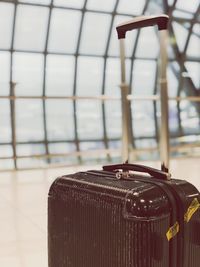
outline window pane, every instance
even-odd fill
[[[53,3],[56,6],[66,7],[77,8],[82,8],[84,4],[85,0],[66,0],[68,1],[64,0],[54,0]]]
[[[29,168],[27,169],[32,168],[43,168],[48,165],[47,164],[46,159],[31,158],[31,157],[29,158],[17,159],[17,165],[19,169],[22,168],[26,168],[24,169]]]
[[[48,51],[52,52],[73,53],[76,51],[77,41],[78,37],[81,14],[81,12],[79,11],[73,11],[65,10],[54,8],[52,12],[52,14],[50,26],[50,30],[48,46]]]
[[[45,47],[48,20],[49,12],[49,8],[32,6],[18,5],[17,12],[15,29],[15,33],[14,48],[17,49],[32,51],[43,51]]]
[[[155,29],[152,27],[142,28],[141,30],[137,47],[136,54],[137,57],[148,58],[157,58],[159,53],[159,46],[158,39],[156,35]]]
[[[121,118],[121,101],[115,101],[117,100],[111,101],[109,101],[109,100],[105,102],[106,118],[106,128],[107,134],[109,138],[121,138],[122,131]]]
[[[16,100],[16,138],[18,142],[23,141],[29,141],[27,142],[43,140],[44,138],[43,114],[42,106],[42,102],[41,100],[37,100],[31,99],[33,100]]]
[[[83,29],[80,48],[80,53],[91,54],[97,55],[101,55],[105,53],[106,44],[108,37],[109,29],[111,21],[111,17],[110,15],[94,13],[86,12],[84,19],[83,25]]]
[[[135,101],[133,102],[132,103],[132,108],[133,128],[133,135],[136,137],[143,137],[150,136],[148,137],[155,136],[155,131],[154,114],[153,103],[149,101]]]
[[[109,141],[109,148],[112,149],[118,149],[120,153],[121,151],[121,140],[115,140],[113,141]]]
[[[73,94],[74,72],[74,65],[75,61],[74,57],[70,56],[48,55],[47,57],[46,78],[46,95],[55,96],[69,96]]]
[[[78,68],[77,75],[78,73],[77,80],[77,94],[81,96],[91,96],[100,95],[101,93],[102,86],[103,68],[103,59],[101,58],[83,57],[79,57],[78,60]]]
[[[49,147],[49,152],[52,154],[58,154],[71,153],[76,151],[76,147],[74,143],[52,143],[48,145]]]
[[[10,90],[10,53],[8,52],[0,52],[0,85],[0,95],[8,95]]]
[[[168,68],[167,77],[168,75],[168,92],[170,97],[176,97],[177,95],[179,83],[177,77],[175,76],[178,75],[179,75],[179,72],[175,73],[177,74],[175,75],[174,71],[176,71],[171,69],[173,68]]]
[[[188,35],[188,30],[187,30],[181,25],[179,23],[173,22],[173,26],[176,38],[177,43],[179,48],[179,50],[183,52],[185,47],[185,45]]]
[[[89,141],[91,142],[80,142],[80,150],[83,151],[89,151],[93,150],[104,149],[105,147],[103,142],[95,141],[97,142],[93,142]]]
[[[157,144],[155,140],[151,139],[144,139],[140,140],[135,140],[135,144],[137,148],[143,149],[148,148],[157,148]]]
[[[85,151],[86,153],[81,156],[81,158],[84,162],[85,163],[92,163],[92,161],[98,161],[98,163],[102,162],[102,160],[106,158],[106,153],[98,152],[92,153],[92,149],[93,150],[100,150],[105,149],[104,143],[102,142],[93,142],[89,141],[91,142],[81,142],[80,145],[80,149],[81,151]],[[87,154],[87,151],[90,151],[91,153]]]
[[[73,140],[74,138],[74,124],[73,109],[73,105],[72,101],[66,100],[47,100],[46,102],[47,122],[47,129],[48,139],[52,141],[53,140]]]
[[[200,63],[196,62],[186,62],[185,64],[188,71],[189,78],[190,76],[191,78],[193,81],[193,82],[197,89],[200,89]]]
[[[192,104],[188,101],[186,100],[180,102],[181,114],[181,125],[185,134],[199,134],[200,128],[200,119],[196,109],[194,105],[190,105]]]
[[[88,100],[79,100],[77,103],[77,113],[78,131],[78,135],[79,139],[85,140],[96,139],[102,139],[103,137],[103,133],[102,112],[102,106],[101,101],[97,101],[93,100],[92,101]]]
[[[176,19],[176,17],[179,18],[188,19],[192,19],[193,18],[193,14],[191,13],[187,13],[187,12],[175,9],[173,12],[173,15]]]
[[[153,150],[145,151],[139,155],[138,156],[138,160],[144,161],[149,160],[156,160],[158,161],[160,157],[159,156],[158,151],[158,147],[155,139],[138,139],[140,140],[135,140],[135,145],[137,149],[151,149]]]
[[[175,52],[172,46],[170,45],[168,45],[168,46],[167,50],[168,48],[167,52],[168,56],[168,60],[175,60],[176,56],[175,57]]]
[[[115,16],[112,30],[110,42],[109,47],[108,54],[112,56],[119,56],[120,53],[118,52],[120,51],[119,46],[119,41],[117,37],[116,26],[120,24],[133,18],[129,16]],[[126,37],[127,41],[125,44],[126,52],[126,56],[128,57],[132,57],[133,50],[135,45],[135,41],[137,33],[137,30],[135,30],[131,32],[127,32]]]
[[[14,168],[14,161],[11,159],[8,159],[4,160],[0,160],[0,169],[5,170],[10,170]]]
[[[190,56],[196,57],[200,57],[200,38],[199,38],[193,34],[192,34],[190,38],[190,39],[187,51],[187,55]]]
[[[88,9],[102,11],[113,11],[114,7],[116,3],[116,0],[98,1],[100,0],[88,0],[87,3],[87,4],[86,8]]]
[[[116,96],[120,96],[120,86],[119,88],[120,82],[121,73],[120,64],[120,60],[118,59],[113,58],[109,58],[107,59],[106,72],[106,77],[105,90],[105,94],[107,95]]]
[[[19,156],[25,156],[40,155],[44,155],[46,151],[45,152],[45,148],[44,144],[20,144],[16,146],[17,154]]]
[[[164,12],[162,11],[166,9],[165,8],[164,4],[160,1],[151,1],[147,2],[146,0],[145,11],[143,8],[144,12],[143,11],[142,15],[144,14],[148,15],[151,14],[161,14]]]
[[[106,76],[105,89],[105,93],[106,95],[110,95],[113,97],[117,97],[121,95],[120,87],[121,81],[121,75],[120,60],[117,58],[109,58],[107,59],[106,70]],[[130,77],[130,71],[131,63],[129,59],[127,59],[125,63],[126,65],[126,80],[128,84]]]
[[[6,100],[8,99],[2,99],[4,100],[0,100],[0,133],[0,142],[11,142],[11,129],[10,106],[10,101]]]
[[[178,0],[176,6],[176,8],[183,10],[187,12],[191,12],[194,13],[197,9],[199,4],[199,0],[192,0],[188,1],[182,0]]]
[[[12,157],[13,155],[13,150],[11,145],[1,145],[0,152],[0,158],[3,157]]]
[[[168,0],[168,5],[172,6],[175,0]]]
[[[193,32],[197,34],[198,35],[200,35],[200,24],[199,23],[195,23],[197,24],[194,24],[193,28]]]
[[[18,0],[18,2],[29,3],[38,4],[49,5],[51,2],[51,0]]]
[[[78,164],[78,162],[76,154],[76,147],[74,143],[52,143],[48,145],[50,154],[68,154],[69,152],[69,155],[63,156],[65,155],[61,156],[51,157],[50,161],[52,162],[50,163],[60,164],[62,163],[66,165],[67,164],[71,165]],[[70,154],[71,153],[73,154]]]
[[[134,95],[152,95],[154,92],[155,85],[156,71],[156,63],[155,61],[141,60],[135,60],[134,63],[132,77],[133,75],[133,80],[132,91]]]
[[[0,37],[1,35],[0,42],[0,48],[3,49],[8,49],[11,47],[12,31],[13,23],[14,9],[14,5],[5,3],[0,3]]]
[[[43,83],[44,60],[44,56],[41,54],[16,53],[15,54],[14,52],[13,63],[13,80],[16,84],[15,91],[16,95],[23,95],[25,96],[30,95],[28,96],[42,95]]]
[[[171,133],[177,133],[179,129],[178,112],[177,105],[177,101],[169,101],[169,128]]]
[[[121,0],[119,3],[117,11],[119,13],[135,15],[140,15],[144,12],[142,12],[145,4],[145,0],[136,0],[132,1],[128,0]]]

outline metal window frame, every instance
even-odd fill
[[[23,156],[17,156],[16,146],[22,144],[43,144],[45,147],[45,154],[44,156],[46,163],[50,163],[53,156],[57,157],[59,154],[52,155],[49,151],[49,144],[56,143],[74,143],[76,147],[76,154],[80,164],[82,161],[82,156],[84,152],[80,151],[80,142],[87,142],[92,141],[104,143],[105,151],[105,159],[111,160],[109,142],[113,141],[117,141],[121,138],[109,138],[107,134],[106,116],[105,101],[108,100],[119,101],[120,99],[115,97],[111,98],[105,96],[105,87],[107,60],[110,58],[119,58],[116,56],[110,56],[108,52],[111,38],[111,33],[114,21],[115,15],[129,16],[131,15],[117,12],[117,8],[120,0],[116,0],[114,8],[112,12],[87,9],[87,0],[86,0],[82,9],[76,8],[56,6],[53,5],[53,0],[47,5],[43,4],[27,3],[20,2],[16,0],[2,0],[1,3],[10,3],[14,4],[14,10],[12,30],[12,34],[11,49],[0,49],[2,51],[10,52],[10,91],[8,96],[0,96],[0,99],[8,99],[10,103],[11,129],[12,135],[12,142],[0,143],[0,145],[12,145],[13,155],[12,157],[0,157],[0,160],[6,158],[13,159],[15,169],[18,169],[17,158],[23,158]],[[18,5],[44,7],[49,8],[49,13],[44,51],[34,51],[14,49],[15,28],[17,11]],[[44,65],[42,95],[40,96],[16,96],[12,70],[13,64],[13,52],[39,53],[44,55]],[[53,8],[68,10],[79,10],[82,12],[78,38],[77,45],[75,53],[54,53],[48,51],[48,43],[50,30],[51,16]],[[46,71],[47,57],[49,54],[60,55],[73,55],[75,58],[74,74],[73,89],[73,95],[70,97],[51,97],[46,95]],[[40,140],[32,142],[17,142],[16,135],[15,101],[18,99],[39,99],[42,101],[43,119],[44,140]],[[58,99],[62,100],[69,99],[73,102],[73,115],[75,128],[74,131],[74,140],[50,140],[48,139],[46,111],[46,99]],[[107,14],[112,16],[109,28],[109,32],[104,55],[95,55],[80,53],[80,45],[82,34],[83,24],[86,12],[90,12],[100,14]],[[104,58],[104,67],[102,75],[103,77],[101,92],[102,96],[92,97],[79,97],[76,95],[78,58],[79,56],[96,57]],[[77,114],[77,102],[81,99],[98,99],[102,104],[102,115],[103,121],[102,125],[103,129],[103,139],[89,140],[81,140],[78,135]],[[186,19],[173,16],[173,12],[176,7],[177,0],[175,0],[172,6],[168,5],[167,1],[163,0],[163,7],[165,12],[172,16],[172,20],[182,23],[185,22],[191,23],[188,29],[188,36],[183,53],[180,52],[176,42],[173,43],[172,47],[175,55],[175,59],[169,59],[169,61],[177,61],[182,71],[186,72],[187,70],[184,64],[186,60],[195,62],[200,60],[200,54],[197,58],[186,56],[186,54],[190,38],[193,33],[193,26],[200,21],[198,21],[198,14],[200,10],[200,4],[196,13],[194,13],[192,19]],[[181,127],[182,120],[181,119],[180,112],[181,112],[179,103],[184,99],[179,96],[182,89],[183,81],[184,77],[173,68],[172,69],[176,77],[180,79],[178,93],[176,98],[170,98],[169,100],[176,100],[179,113],[179,131],[175,134],[171,134],[171,138],[177,138],[183,136],[188,136],[183,131]],[[193,103],[200,115],[200,92],[193,82],[191,78],[187,78],[186,82],[190,92],[189,97],[184,98]],[[151,136],[136,138],[132,132],[132,137],[133,147],[135,147],[134,140],[151,139],[158,141],[158,125],[156,113],[157,113],[156,102],[157,101],[156,96],[150,99],[142,98],[140,99],[153,101],[155,128],[155,136]],[[156,58],[144,58],[136,56],[136,51],[140,34],[139,30],[136,36],[135,45],[133,49],[131,57],[126,57],[131,60],[131,74],[133,71],[135,59],[152,60],[156,61]],[[169,29],[171,38],[176,38],[174,32],[173,27],[170,23]],[[143,9],[143,13],[147,12],[150,0],[147,0]],[[155,79],[153,94],[156,95],[157,91],[157,84]],[[132,87],[132,76],[130,74],[129,86]],[[129,95],[129,100],[140,100]],[[28,157],[33,157],[36,155],[25,156]]]

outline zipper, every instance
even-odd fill
[[[100,184],[95,182],[95,183],[90,182],[82,180],[77,180],[76,178],[66,177],[65,178],[66,180],[74,182],[81,184],[83,184],[93,186],[97,186],[104,189],[113,190],[118,192],[125,193],[125,194],[129,192],[131,190],[129,189],[124,189],[116,187],[105,185]],[[87,172],[85,173],[92,174],[94,175],[94,173]]]

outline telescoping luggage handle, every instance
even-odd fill
[[[169,140],[168,103],[168,92],[166,75],[167,65],[167,42],[168,36],[167,30],[169,17],[164,14],[155,16],[140,16],[119,25],[116,28],[118,35],[118,39],[120,39],[120,47],[121,69],[121,83],[122,105],[122,116],[123,120],[122,123],[123,127],[122,132],[122,159],[124,162],[129,159],[129,150],[131,142],[130,129],[129,120],[130,112],[127,108],[129,104],[127,99],[128,93],[128,85],[125,80],[125,49],[123,40],[126,36],[126,32],[134,29],[157,25],[160,33],[160,63],[159,74],[160,90],[161,112],[161,119],[160,142],[160,152],[162,164],[162,171],[168,171],[169,167]]]
[[[119,164],[109,165],[103,166],[103,170],[105,171],[118,172],[119,176],[115,176],[119,179],[123,178],[123,174],[124,175],[126,176],[129,172],[130,171],[134,171],[139,172],[146,173],[156,178],[163,180],[169,180],[171,176],[169,173],[153,168],[147,166],[135,164],[123,163],[125,164]]]

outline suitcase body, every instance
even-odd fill
[[[48,225],[49,267],[174,267],[198,267],[200,260],[200,213],[199,209],[200,195],[194,186],[182,180],[168,179],[161,172],[144,167],[144,172],[150,173],[152,177],[126,172],[132,170],[142,171],[143,167],[136,165],[124,164],[106,167],[101,171],[95,171],[81,172],[61,177],[54,181],[50,189],[48,203]]]

